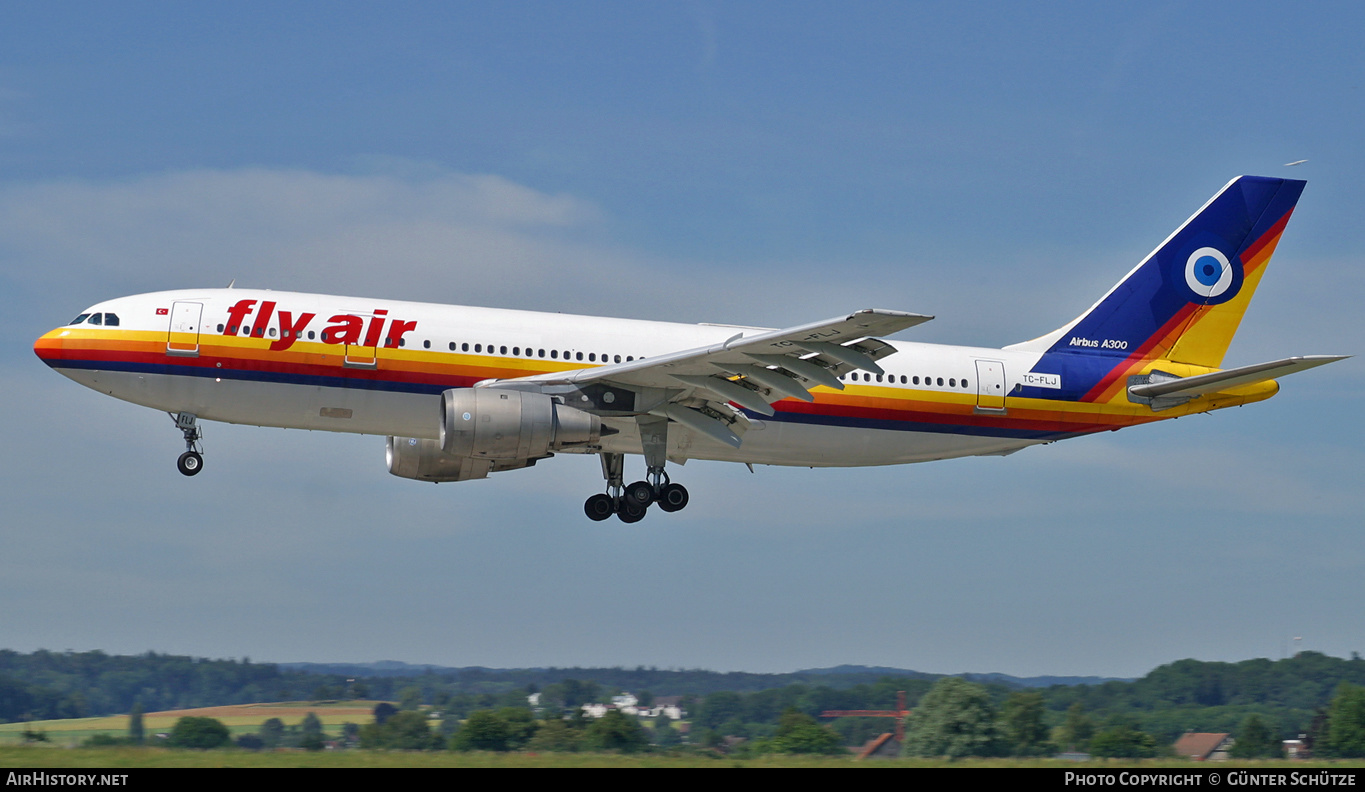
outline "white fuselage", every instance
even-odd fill
[[[118,326],[79,324],[55,330],[43,338],[59,355],[40,355],[63,374],[91,388],[140,405],[231,423],[434,439],[438,434],[439,394],[447,388],[662,355],[760,332],[762,328],[685,324],[242,289],[158,292],[110,301],[89,308],[87,314],[115,314]],[[996,363],[1008,394],[1038,359],[1038,353],[888,341],[897,352],[880,362],[886,375],[846,374],[844,391],[815,388],[817,413],[796,411],[805,404],[790,399],[779,402],[773,418],[752,414],[742,448],[731,448],[678,426],[669,432],[668,457],[678,461],[693,458],[799,466],[854,466],[895,464],[980,454],[997,454],[1092,429],[1029,431],[1021,424],[1010,430],[1010,410],[990,411],[963,424],[951,416],[977,413],[980,361]],[[598,452],[641,453],[634,420],[606,419],[618,433],[603,437]],[[185,313],[186,306],[201,306],[197,317]]]

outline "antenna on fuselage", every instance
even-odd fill
[[[235,283],[235,278],[230,281],[230,282],[227,287],[229,289],[233,288],[233,287]]]

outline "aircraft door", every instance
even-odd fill
[[[1003,363],[999,361],[983,360],[976,360],[978,398],[976,409],[979,412],[1002,413],[1006,410],[1005,399],[1005,376]]]
[[[362,322],[362,327],[366,329],[351,342],[344,344],[343,367],[350,368],[373,369],[378,367],[377,346],[383,342],[378,337],[379,332],[376,328],[377,324],[382,327],[384,319],[368,313],[357,312],[349,315],[358,317]]]
[[[200,325],[203,307],[201,303],[176,301],[172,305],[168,330],[167,355],[198,357],[199,352],[199,343]]]
[[[375,347],[356,344],[345,344],[343,366],[353,368],[377,368],[377,351]]]

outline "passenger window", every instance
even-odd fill
[[[429,349],[431,345],[431,344],[430,340],[424,340],[423,343],[424,348]],[[402,341],[406,339],[400,339],[400,345]]]
[[[943,378],[939,377],[938,379],[937,377],[937,385],[939,386],[943,386]]]
[[[273,338],[276,334],[276,332],[275,328],[270,328],[268,332],[268,335]]]
[[[579,352],[575,354],[575,359],[579,361],[582,361],[584,357],[583,353]]]
[[[474,349],[475,352],[478,353],[482,351],[482,345],[476,343]]]
[[[308,338],[309,340],[313,340],[315,336],[314,335],[314,331],[309,330],[311,331],[308,331]]]
[[[500,349],[500,354],[506,355],[507,353],[507,347],[505,346],[500,346],[499,351]]]
[[[222,324],[218,324],[217,327],[217,332],[221,334],[224,330],[224,325]]]
[[[550,355],[552,359],[558,359],[558,350],[551,350]]]
[[[393,345],[391,339],[386,337],[384,340],[384,347],[392,347]],[[405,347],[406,343],[406,338],[400,337],[398,345],[400,347]]]
[[[963,381],[962,379],[962,387],[966,390],[969,386],[968,381],[964,379]]]
[[[952,387],[956,387],[956,385],[955,378],[950,378],[948,382],[949,386]]]
[[[876,376],[876,381],[880,383],[881,382],[883,381],[883,375],[879,374],[877,375]]]
[[[465,352],[469,352],[469,345],[467,342],[461,344],[461,350]]]

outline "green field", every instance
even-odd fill
[[[321,720],[327,735],[337,736],[346,722],[362,724],[372,721],[375,701],[329,701],[310,703],[294,702],[227,706],[148,713],[143,715],[144,733],[150,741],[156,733],[168,733],[179,718],[187,716],[210,717],[218,720],[228,727],[234,736],[258,731],[263,722],[271,718],[278,718],[287,726],[299,726],[310,711]],[[53,746],[72,747],[97,734],[106,734],[116,737],[127,736],[128,715],[0,724],[0,746],[20,745],[23,731],[43,732]]]

